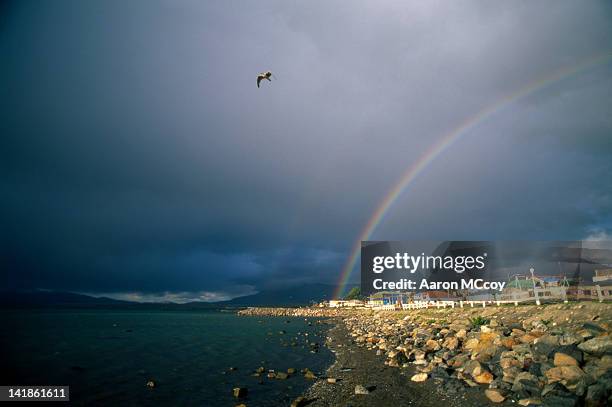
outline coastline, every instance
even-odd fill
[[[354,407],[377,406],[410,406],[439,407],[440,402],[444,402],[448,406],[485,405],[490,404],[482,392],[477,389],[467,388],[464,394],[447,394],[441,391],[438,385],[431,381],[419,384],[410,382],[410,377],[417,371],[413,368],[398,369],[385,365],[383,358],[370,350],[356,346],[352,341],[348,330],[340,319],[335,319],[335,325],[328,333],[330,341],[326,342],[326,346],[331,349],[335,356],[335,360],[326,372],[326,377],[314,383],[304,394],[308,406],[317,407],[340,406],[350,405]],[[365,395],[355,394],[355,388],[358,384],[364,386],[370,393]],[[337,382],[333,384],[327,382],[327,377],[335,378]]]
[[[328,332],[325,344],[335,355],[334,362],[293,405],[318,407],[339,405],[364,406],[398,405],[435,406],[442,402],[449,406],[484,405],[604,406],[612,400],[612,340],[610,334],[612,322],[612,308],[609,303],[580,303],[493,307],[487,308],[426,309],[407,311],[383,311],[317,308],[265,308],[242,310],[252,315],[299,316],[330,318],[334,325]]]

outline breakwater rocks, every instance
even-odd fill
[[[409,376],[411,385],[418,386],[433,380],[443,395],[459,394],[467,388],[481,388],[491,403],[516,402],[520,405],[573,406],[581,405],[594,406],[612,405],[612,338],[611,334],[612,304],[580,303],[575,304],[553,304],[545,306],[508,306],[485,308],[426,309],[400,312],[345,311],[343,320],[355,345],[371,350],[384,359],[386,366],[413,370]]]
[[[312,317],[317,318],[330,317],[334,317],[346,315],[350,315],[349,311],[332,308],[319,308],[312,307],[290,308],[259,307],[251,307],[238,311],[238,315],[249,316],[266,316],[289,317]]]

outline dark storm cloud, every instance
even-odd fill
[[[1,154],[2,286],[35,287],[164,299],[219,299],[267,287],[313,281],[335,281],[351,244],[382,197],[411,163],[442,135],[485,106],[532,81],[608,50],[612,41],[611,8],[607,3],[543,2],[534,3],[446,2],[381,3],[363,2],[131,2],[18,2],[5,6],[0,24]],[[535,238],[570,239],[607,231],[612,225],[610,138],[611,64],[598,65],[518,101],[465,136],[402,195],[372,238],[381,239],[434,238],[444,239]],[[278,77],[256,89],[255,73],[270,68]]]

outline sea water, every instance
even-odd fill
[[[299,370],[306,367],[316,373],[321,372],[332,362],[333,356],[323,345],[326,325],[320,324],[314,319],[279,317],[247,317],[228,312],[208,311],[164,311],[96,310],[33,310],[1,311],[2,385],[69,385],[72,405],[112,405],[231,406],[244,402],[249,406],[286,406],[312,383],[301,375]],[[295,368],[298,372],[285,380],[269,379],[266,374],[269,369],[286,372],[288,368]],[[246,387],[249,395],[241,401],[232,396],[233,387]],[[267,371],[260,377],[253,377],[253,371],[263,365]],[[312,352],[312,341],[321,344],[318,352]],[[156,383],[154,389],[146,386],[149,381]]]

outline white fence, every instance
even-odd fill
[[[433,301],[416,301],[411,303],[401,304],[401,309],[399,305],[388,304],[382,305],[373,305],[371,308],[375,310],[381,310],[390,311],[402,309],[403,310],[408,310],[430,308],[444,308],[448,307],[453,308],[457,307],[461,308],[468,307],[483,307],[495,305],[499,306],[503,304],[514,304],[516,307],[520,301],[466,301]]]

